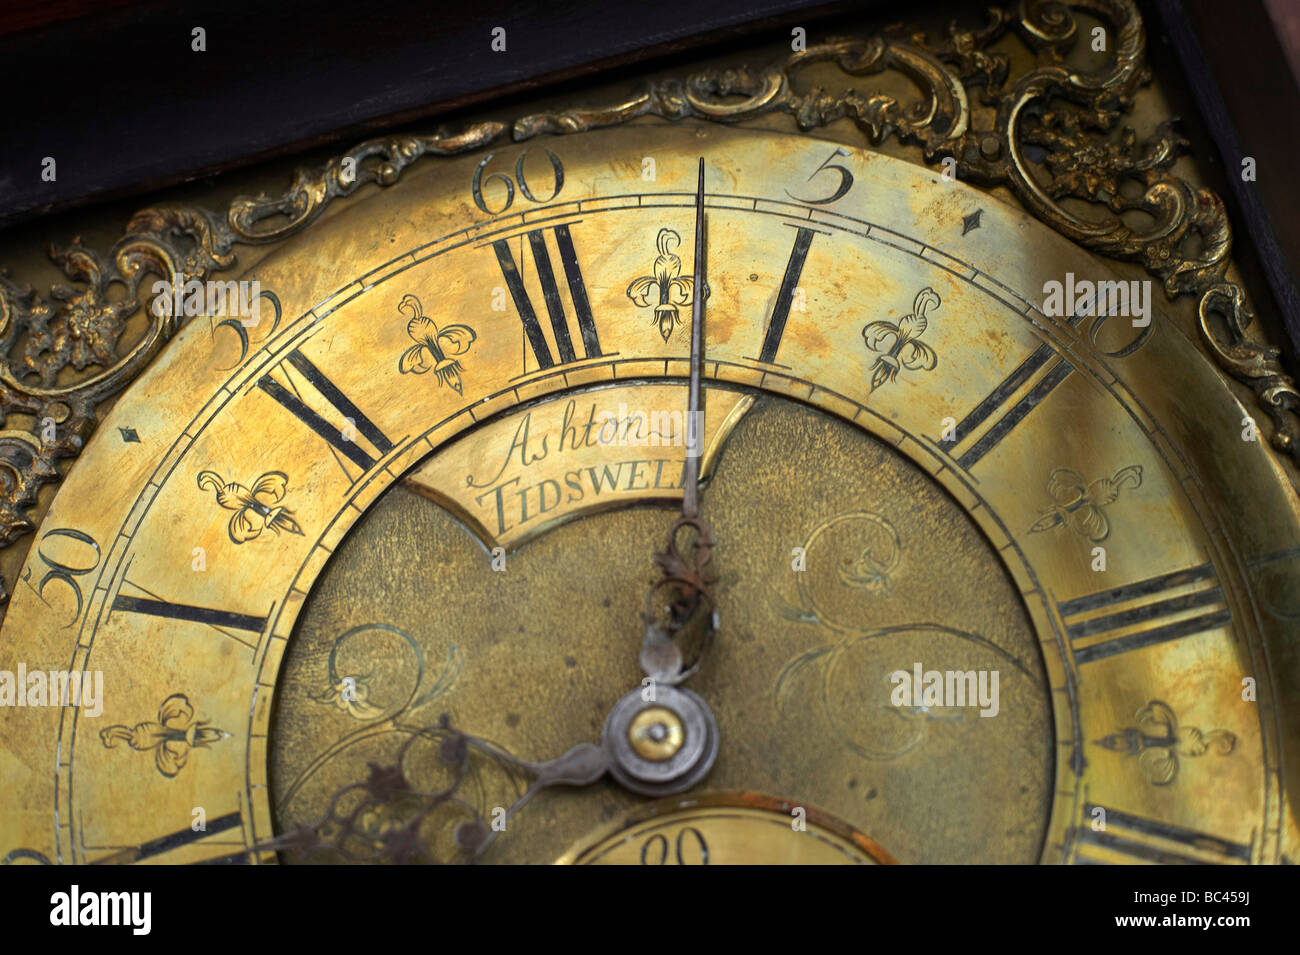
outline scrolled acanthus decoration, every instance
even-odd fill
[[[877,146],[890,136],[920,148],[926,163],[951,159],[961,180],[1007,188],[1038,219],[1093,253],[1139,264],[1162,281],[1167,296],[1197,295],[1203,345],[1224,370],[1251,388],[1273,422],[1272,447],[1300,460],[1297,420],[1300,394],[1277,360],[1278,349],[1246,338],[1252,315],[1241,288],[1224,280],[1231,250],[1231,229],[1220,197],[1177,177],[1170,169],[1186,143],[1166,121],[1145,141],[1119,123],[1148,81],[1143,25],[1132,0],[1022,0],[1017,6],[989,9],[985,25],[972,30],[952,24],[940,40],[893,31],[867,38],[839,38],[816,44],[761,69],[717,69],[655,83],[625,102],[524,116],[511,126],[491,121],[426,137],[393,136],[367,141],[314,170],[300,170],[283,196],[237,197],[222,216],[193,207],[165,206],[148,209],[133,217],[124,236],[104,258],[76,243],[51,255],[78,287],[55,286],[50,301],[0,275],[0,428],[9,427],[9,415],[27,416],[31,430],[0,430],[0,547],[7,547],[34,528],[28,513],[41,487],[60,478],[59,460],[76,456],[96,425],[95,405],[128,385],[175,330],[176,318],[151,315],[145,335],[123,355],[116,348],[127,320],[140,308],[139,291],[147,274],[175,284],[198,280],[234,265],[233,245],[276,243],[310,226],[333,200],[350,196],[363,184],[391,185],[421,157],[454,155],[487,146],[508,134],[516,141],[619,125],[643,117],[735,123],[774,113],[789,114],[803,131],[848,118]],[[796,90],[793,81],[802,68],[831,62],[850,78],[893,72],[906,76],[921,92],[908,102],[883,92]],[[1086,73],[1065,63],[1079,36],[1075,9],[1108,23],[1112,56],[1105,68]],[[1036,58],[1035,68],[1013,79],[1008,56],[993,49],[1008,33],[1015,33]],[[1083,200],[1101,213],[1084,219],[1064,206],[1063,200]],[[65,367],[92,373],[71,385],[54,383]],[[1131,227],[1123,216],[1137,212],[1151,218],[1147,228]],[[1222,315],[1222,332],[1209,316]]]

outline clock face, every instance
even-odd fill
[[[1013,208],[928,169],[806,137],[688,125],[651,124],[534,142],[427,166],[396,188],[354,203],[256,265],[257,316],[193,320],[115,407],[61,489],[35,539],[0,637],[0,671],[70,671],[101,690],[87,706],[33,706],[31,675],[0,727],[0,856],[12,861],[336,861],[357,858],[658,864],[717,862],[1276,862],[1296,850],[1280,756],[1296,740],[1297,695],[1277,650],[1299,620],[1300,510],[1265,446],[1243,438],[1244,410],[1155,299],[1149,321],[1044,298],[1051,286],[1128,279]],[[645,595],[688,479],[686,434],[697,161],[705,158],[707,263],[700,513],[713,531],[717,636],[682,687],[647,686],[639,663]],[[685,793],[642,793],[611,779],[531,794],[529,766],[603,739],[622,699],[632,700],[625,737],[649,761],[664,747],[716,747],[707,774]],[[715,728],[705,744],[690,701],[705,701]]]

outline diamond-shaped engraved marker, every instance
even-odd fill
[[[136,431],[132,428],[118,427],[123,441],[127,443],[140,443],[140,440]]]
[[[978,209],[974,212],[962,218],[963,222],[962,237],[975,229],[979,228],[982,209]]]

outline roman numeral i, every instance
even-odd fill
[[[774,364],[806,259],[816,232],[806,227],[797,227],[795,239],[766,331],[758,361]]]

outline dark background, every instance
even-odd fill
[[[0,230],[52,212],[133,195],[330,143],[350,144],[387,128],[427,117],[454,125],[469,118],[476,104],[531,96],[707,56],[714,51],[788,38],[791,25],[805,26],[812,40],[865,16],[905,20],[919,9],[889,0],[823,3],[800,0],[470,0],[453,4],[423,0],[312,0],[225,0],[222,4],[152,0],[48,0],[0,8]],[[1292,63],[1300,63],[1300,0],[1142,0],[1150,62],[1168,89],[1211,186],[1224,196],[1237,229],[1235,256],[1273,301],[1257,302],[1269,328],[1285,328],[1293,348],[1300,348],[1300,191],[1290,164],[1300,153],[1300,93]],[[490,30],[497,25],[507,30],[507,55],[490,51]],[[986,4],[944,1],[943,6],[979,19]],[[197,25],[206,29],[206,53],[192,52],[189,32]],[[1241,157],[1257,159],[1257,182],[1241,182]],[[41,160],[48,155],[57,159],[57,181],[40,180]]]

